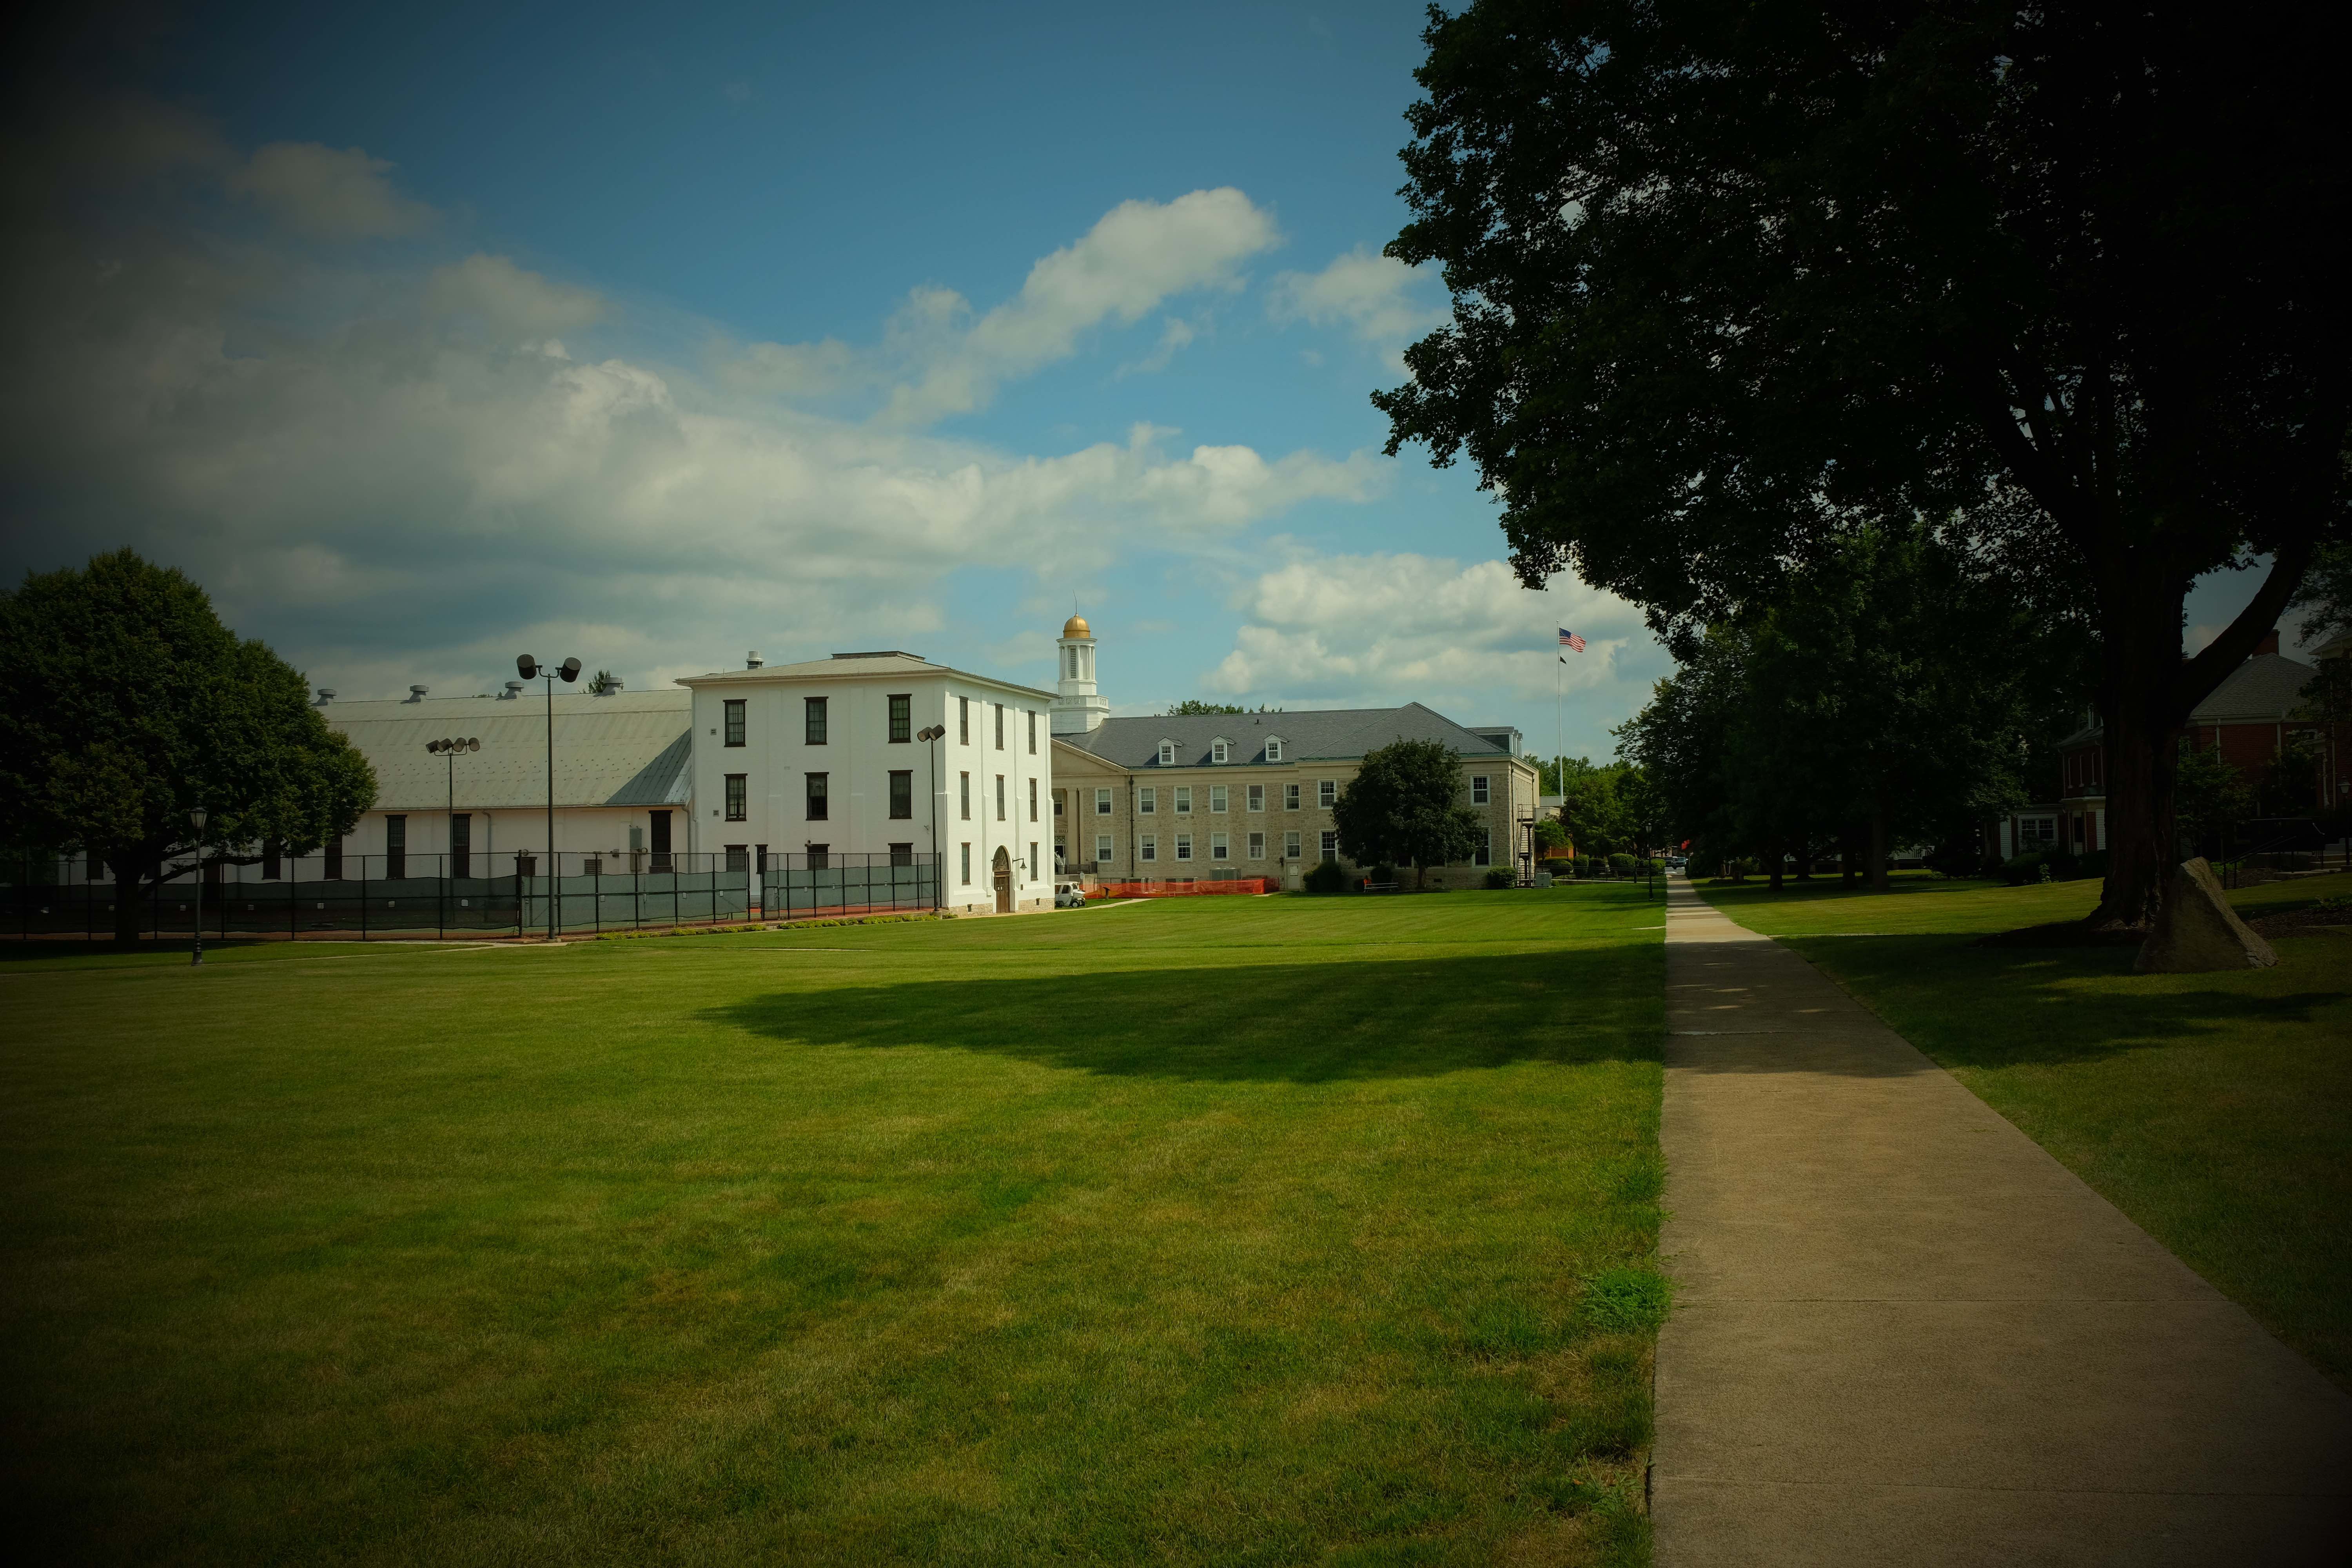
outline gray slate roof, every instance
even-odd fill
[[[1159,745],[1163,738],[1177,742],[1177,766],[1211,766],[1211,742],[1221,736],[1232,742],[1230,764],[1264,763],[1265,739],[1277,736],[1285,742],[1285,762],[1320,759],[1354,759],[1397,740],[1435,741],[1465,756],[1507,757],[1507,750],[1416,702],[1398,708],[1175,716],[1110,718],[1091,733],[1055,736],[1056,740],[1124,767],[1139,770],[1159,768]]]
[[[456,809],[481,811],[544,807],[547,802],[547,703],[535,690],[515,700],[458,699],[336,702],[320,710],[330,726],[345,733],[376,770],[379,811],[436,811],[448,808],[449,763],[425,749],[429,740],[478,737],[482,749],[456,756]],[[554,700],[554,784],[558,806],[680,806],[690,802],[691,693],[674,688],[604,696],[559,694]]]
[[[2215,690],[2191,710],[2191,723],[2208,723],[2234,720],[2276,719],[2301,704],[2301,689],[2318,673],[2315,667],[2280,655],[2273,654],[2252,657],[2228,676]]]
[[[2198,725],[2233,721],[2275,721],[2302,704],[2301,689],[2318,673],[2315,667],[2281,655],[2259,655],[2245,661],[2190,712],[2189,724]],[[2104,724],[2097,720],[2058,742],[2064,751],[2101,741],[2104,736]]]

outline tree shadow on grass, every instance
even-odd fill
[[[2288,956],[2290,975],[2301,984],[2289,992],[2270,994],[2221,984],[2185,991],[2168,984],[2179,977],[2136,975],[2133,948],[1991,948],[1949,935],[1781,938],[1945,1066],[1992,1068],[2090,1061],[2146,1047],[2225,1037],[2246,1026],[2312,1026],[2323,1009],[2342,1005],[2352,993],[2352,982]],[[2242,977],[2258,984],[2278,972],[2248,972]]]
[[[1309,1083],[1425,1077],[1529,1062],[1658,1061],[1664,1027],[1662,951],[1654,942],[1539,953],[1318,964],[1239,965],[918,981],[888,985],[770,993],[705,1012],[703,1017],[781,1040],[883,1049],[914,1047],[971,1050],[1090,1073],[1184,1079]]]

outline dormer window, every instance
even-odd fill
[[[1162,739],[1159,746],[1159,764],[1164,766],[1173,766],[1176,759],[1176,747],[1172,740]]]
[[[1283,741],[1278,737],[1269,737],[1265,743],[1265,758],[1268,763],[1278,763],[1283,761]]]
[[[1229,763],[1230,744],[1226,739],[1221,737],[1213,741],[1212,749],[1212,761],[1217,764],[1223,764]]]

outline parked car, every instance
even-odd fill
[[[1055,893],[1055,908],[1059,909],[1084,908],[1087,900],[1081,884],[1070,882],[1056,883]]]

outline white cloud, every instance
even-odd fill
[[[1142,359],[1121,365],[1117,374],[1118,378],[1139,374],[1156,374],[1165,370],[1177,353],[1195,341],[1197,330],[1185,320],[1171,317],[1165,321],[1160,338],[1152,353]]]
[[[1421,270],[1361,247],[1339,257],[1318,273],[1279,273],[1268,288],[1267,307],[1270,318],[1280,325],[1301,321],[1318,327],[1344,327],[1362,341],[1392,349],[1445,320],[1444,309],[1424,302],[1425,284]]]
[[[1381,703],[1420,700],[1445,708],[1552,698],[1558,682],[1571,693],[1611,686],[1624,679],[1618,661],[1629,650],[1647,651],[1653,645],[1633,605],[1569,578],[1530,592],[1499,559],[1468,565],[1405,552],[1305,557],[1258,576],[1241,597],[1247,621],[1236,633],[1234,647],[1207,678],[1211,691],[1265,700],[1360,700]],[[1589,646],[1561,667],[1556,637],[1560,626],[1580,633]]]
[[[604,312],[604,302],[593,291],[551,282],[541,275],[519,268],[508,258],[478,254],[433,272],[426,285],[424,308],[428,315],[471,318],[503,341],[576,331],[595,321]]]
[[[1019,295],[966,325],[970,308],[961,294],[942,288],[918,289],[892,324],[892,343],[921,366],[916,378],[893,389],[887,414],[895,423],[917,423],[983,406],[1002,381],[1073,354],[1082,334],[1108,321],[1130,325],[1174,296],[1200,289],[1236,288],[1238,264],[1278,243],[1274,219],[1236,188],[1192,191],[1168,204],[1131,199],[1110,210],[1081,238],[1034,263]]]
[[[274,142],[257,149],[245,166],[231,173],[225,183],[230,194],[257,203],[299,232],[322,240],[394,237],[416,233],[431,224],[435,215],[429,205],[397,195],[384,177],[394,165],[356,148],[337,151],[318,143]]]
[[[833,344],[725,348],[682,365],[601,339],[617,314],[602,296],[483,254],[403,269],[256,245],[237,253],[202,251],[155,226],[103,277],[73,230],[48,219],[1,261],[17,374],[0,384],[0,465],[28,500],[9,526],[11,553],[51,563],[127,542],[214,585],[233,625],[271,641],[345,697],[395,693],[409,681],[491,689],[524,638],[637,674],[709,668],[757,646],[775,656],[849,637],[901,646],[942,624],[942,584],[967,567],[1084,574],[1113,560],[1141,532],[1161,549],[1222,551],[1234,531],[1316,499],[1352,501],[1375,493],[1388,468],[1370,453],[1264,455],[1245,445],[1176,446],[1176,431],[1139,425],[1123,440],[1036,455],[808,414],[772,395],[859,374],[850,352]],[[1271,225],[1236,193],[1207,192],[1163,205],[1130,203],[1037,268],[1021,299],[965,329],[949,298],[919,294],[897,332],[947,332],[946,350],[995,374],[1067,348],[1085,321],[1139,317],[1170,289],[1219,279],[1231,262],[1270,241]],[[349,237],[383,232],[361,202],[337,220]],[[1153,235],[1189,258],[1151,255]]]

